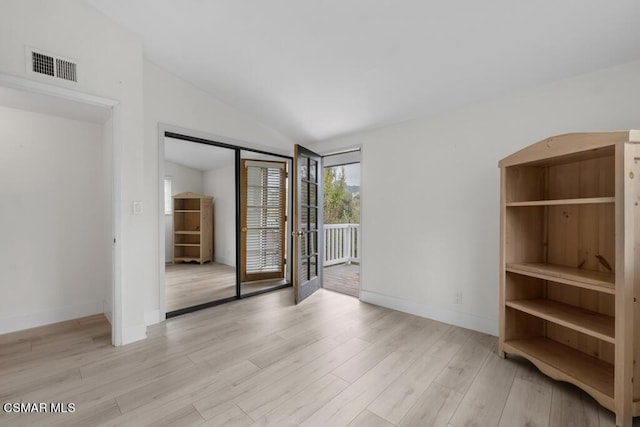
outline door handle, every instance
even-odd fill
[[[243,232],[247,232],[247,227],[242,227],[241,230]]]
[[[301,231],[297,232],[293,231],[295,232],[292,232],[292,237],[302,237],[304,234],[305,233]]]

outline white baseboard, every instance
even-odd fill
[[[372,292],[361,290],[360,295],[360,300],[364,302],[423,317],[454,325],[492,335],[497,336],[498,332],[498,320],[458,312],[431,305],[423,304]]]
[[[150,325],[155,324],[160,322],[160,311],[158,310],[152,310],[154,311],[145,312],[144,317],[145,325]]]
[[[15,316],[6,318],[0,319],[0,334],[13,332],[69,320],[102,313],[104,312],[104,301],[100,300],[76,305],[47,310],[41,312]]]
[[[147,329],[145,324],[139,324],[141,325],[136,325],[123,328],[122,341],[122,345],[130,344],[131,343],[145,339],[147,335]]]
[[[214,256],[214,262],[230,266],[235,268],[235,260],[224,257],[222,257]]]

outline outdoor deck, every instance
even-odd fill
[[[360,290],[360,286],[359,265],[355,264],[345,264],[347,263],[325,267],[324,270],[323,285],[324,289],[335,291],[358,298]]]

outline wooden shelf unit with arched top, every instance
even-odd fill
[[[544,139],[499,161],[501,172],[500,310],[499,343],[501,355],[515,354],[526,358],[552,378],[572,383],[583,389],[605,407],[615,412],[617,425],[631,425],[632,416],[640,416],[640,325],[640,311],[637,300],[640,296],[640,261],[634,252],[640,243],[640,185],[640,131],[568,134]]]

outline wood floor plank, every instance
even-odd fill
[[[518,365],[508,359],[502,359],[492,353],[488,358],[468,390],[450,422],[456,426],[476,425],[481,426],[494,426],[498,424],[512,385]]]
[[[289,398],[283,399],[282,403],[257,420],[253,425],[254,427],[263,426],[281,427],[290,426],[297,426],[347,387],[350,384],[331,374],[327,374],[304,389],[297,393],[293,393]]]
[[[434,382],[427,389],[417,400],[405,416],[398,425],[400,427],[410,427],[414,426],[429,427],[437,427],[447,425],[449,421],[458,407],[464,396],[446,387]]]
[[[121,414],[118,406],[114,399],[108,399],[90,408],[77,405],[74,413],[56,414],[47,413],[41,414],[30,414],[21,416],[19,422],[11,425],[23,425],[33,427],[45,426],[48,427],[80,427],[100,425],[116,418]]]
[[[378,340],[375,345],[371,346],[366,352],[361,353],[333,371],[334,374],[349,382],[354,382],[391,353],[398,352],[406,353],[411,357],[415,357],[424,347],[432,344],[438,337],[425,333],[424,326],[413,323],[414,319],[402,316],[393,327],[389,327],[384,333],[379,333],[377,330],[373,331]],[[370,340],[372,335],[366,334],[361,338],[366,341]]]
[[[86,361],[99,359],[113,352],[113,347],[108,348],[100,346],[96,348],[93,344],[89,343],[85,346],[68,348],[52,354],[40,352],[31,352],[17,356],[0,358],[0,376],[5,380],[15,376],[19,376],[27,372],[34,376],[43,375],[47,375],[54,371],[59,371],[72,369],[83,365]],[[47,361],[46,366],[43,366],[42,361],[45,357]]]
[[[201,368],[191,364],[153,381],[118,395],[116,399],[123,413],[125,413],[134,409],[144,406],[149,403],[157,400],[167,393],[178,388],[186,387],[199,379],[203,374]]]
[[[34,377],[26,373],[22,376],[9,379],[3,379],[0,389],[0,401],[6,402],[24,395],[35,389],[45,388],[57,385],[58,384],[81,379],[79,368],[72,368],[59,372],[53,372],[48,375],[43,375],[38,377]]]
[[[316,333],[324,333],[325,335],[333,337],[345,332],[349,328],[357,326],[361,326],[360,331],[362,335],[367,331],[370,324],[378,320],[390,311],[356,301],[354,300],[336,310],[335,315],[328,319],[321,315],[311,319],[306,319],[300,324],[294,324],[278,332],[278,335],[288,339],[301,334]],[[341,341],[343,342],[352,337],[352,336]]]
[[[224,385],[228,384],[227,373],[234,379],[244,377],[259,370],[254,365],[247,361],[243,361],[238,364],[221,373],[209,373],[205,371],[199,366],[188,366],[181,370],[160,378],[153,382],[142,386],[123,394],[118,395],[116,399],[123,413],[150,403],[159,401],[163,396],[178,396],[182,393],[189,393],[191,390],[203,388],[215,388],[219,385]]]
[[[158,363],[153,363],[141,370],[117,375],[111,375],[107,371],[103,375],[91,377],[87,379],[83,378],[76,381],[62,382],[46,389],[35,389],[22,397],[28,401],[46,401],[53,394],[58,399],[65,401],[72,401],[83,407],[89,407],[97,405],[106,400],[114,400],[118,395],[150,383],[167,375],[178,372],[192,365],[189,360],[184,358],[171,359],[165,362],[159,360]]]
[[[553,392],[549,423],[549,427],[596,427],[600,425],[599,414],[595,402],[591,399],[583,392],[575,386],[561,382],[556,382],[553,387]]]
[[[516,377],[545,387],[552,388],[555,382],[554,380],[549,377],[545,375],[541,374],[537,367],[527,360],[521,357],[513,355],[509,355],[509,359],[516,362],[518,365],[518,369],[516,373]]]
[[[200,265],[191,263],[169,264],[165,265],[165,302],[167,311],[171,311],[222,299],[236,296],[236,267],[214,262]],[[242,295],[271,288],[287,283],[281,279],[274,279],[247,283],[242,283],[241,290]]]
[[[225,298],[236,296],[236,271],[234,267],[218,263],[197,264],[183,263],[181,264],[169,264],[165,266],[165,302],[167,312]]]
[[[547,427],[549,424],[549,417],[551,406],[552,388],[546,385],[538,384],[516,377],[513,382],[512,386],[499,423],[499,427],[527,426],[528,427]]]
[[[328,425],[347,425],[357,417],[379,394],[383,390],[400,375],[402,374],[412,361],[411,357],[403,353],[391,353],[383,360],[312,415],[300,425],[305,426]]]
[[[294,371],[277,383],[266,389],[258,388],[235,399],[236,403],[253,419],[258,419],[264,416],[273,409],[293,398],[300,393],[306,393],[306,388],[313,383],[329,374],[333,369],[368,348],[370,344],[358,338],[354,338],[346,343],[340,345],[323,355]]]
[[[23,341],[13,342],[5,344],[0,344],[0,358],[9,358],[10,356],[21,357],[23,354],[31,352],[31,343],[28,339]]]
[[[116,375],[121,372],[130,372],[142,368],[149,363],[159,359],[179,358],[202,349],[211,348],[221,341],[209,334],[193,335],[189,334],[175,340],[163,337],[135,346],[135,344],[126,351],[112,351],[97,360],[81,364],[80,371],[84,379],[96,375],[101,375],[107,372]]]
[[[399,336],[395,337],[391,344],[396,346],[395,351],[406,353],[412,357],[417,357],[421,355],[438,341],[450,330],[451,326],[443,323],[427,319],[419,318],[415,318],[410,328],[407,327],[406,336]]]
[[[516,424],[544,425],[547,394],[535,390],[551,390],[548,418],[550,426],[614,426],[613,414],[575,387],[550,380],[523,358],[511,357],[505,360],[497,358],[495,337],[370,305],[334,292],[320,290],[298,305],[294,304],[290,288],[167,320],[148,328],[148,339],[118,348],[109,346],[110,326],[103,316],[94,316],[0,336],[0,400],[56,402],[75,402],[78,408],[75,414],[17,414],[0,412],[0,426],[100,426],[177,425],[350,425],[448,426]]]
[[[401,329],[405,326],[410,323],[412,319],[403,313],[393,311],[389,311],[382,318],[371,324],[367,332],[359,337],[364,340],[373,343],[386,339],[389,337],[394,335],[396,331]]]
[[[616,427],[615,420],[615,414],[603,407],[598,407],[598,415],[600,427]],[[640,425],[640,417],[634,417],[634,426]]]
[[[368,312],[360,312],[351,318],[350,321],[344,323],[338,328],[328,333],[328,336],[339,342],[345,342],[355,337],[359,337],[369,330],[371,324],[376,322],[386,314],[386,310],[372,310]]]
[[[253,420],[247,415],[236,405],[232,402],[228,402],[220,406],[222,407],[218,409],[218,415],[200,425],[203,427],[217,427],[221,426],[232,427],[247,427],[253,425]]]
[[[204,397],[223,393],[226,387],[241,381],[259,372],[259,368],[245,360],[232,367],[220,372],[208,374],[205,370],[198,379],[179,388],[172,388],[158,394],[150,401],[144,405],[124,413],[110,425],[137,425],[157,419],[161,419],[165,414],[169,414]]]
[[[421,356],[397,379],[372,402],[368,408],[371,412],[395,424],[399,423],[418,399],[447,365],[461,347],[461,343],[451,342],[442,340],[435,343],[426,353]]]
[[[479,370],[491,352],[490,348],[495,342],[495,337],[491,337],[487,335],[473,332],[457,354],[452,359],[450,363],[435,380],[437,382],[459,393],[465,394],[469,388]]]
[[[395,425],[367,410],[363,410],[349,425],[349,427],[392,427]]]
[[[150,427],[181,427],[198,426],[203,424],[205,420],[203,418],[192,405],[188,405],[182,408],[164,416],[163,418],[147,425]]]
[[[253,354],[245,355],[243,356],[260,368],[264,368],[277,362],[292,353],[305,347],[318,340],[322,336],[319,334],[306,334],[286,340],[283,342],[277,342],[272,345]]]
[[[241,335],[235,340],[222,340],[218,343],[208,346],[197,351],[189,353],[188,357],[195,363],[205,363],[214,369],[222,369],[234,363],[240,359],[248,359],[261,352],[267,349],[277,349],[280,345],[284,345],[287,342],[275,334],[270,334],[265,336]]]
[[[267,390],[279,382],[287,378],[290,374],[338,346],[340,344],[328,338],[324,338],[290,355],[279,362],[268,367],[260,370],[245,380],[234,383],[225,388],[216,394],[205,396],[194,402],[194,406],[203,416],[207,420],[218,415],[219,405],[235,399],[241,399],[243,395],[254,393],[261,390]]]

